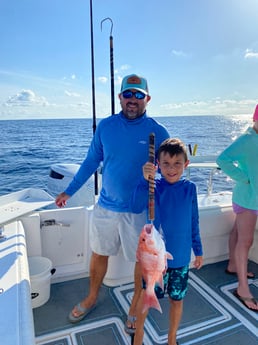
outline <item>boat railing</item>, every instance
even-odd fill
[[[190,179],[191,168],[192,169],[210,169],[209,177],[207,183],[207,194],[209,197],[212,193],[213,189],[213,178],[216,173],[221,170],[217,164],[216,161],[217,156],[211,155],[207,155],[205,156],[190,156],[190,162],[187,168],[186,169],[186,179]]]

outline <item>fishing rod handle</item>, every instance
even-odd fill
[[[148,207],[149,215],[149,220],[153,221],[155,217],[155,183],[154,178],[150,177],[149,178],[149,203]],[[155,164],[155,135],[154,133],[150,133],[149,138],[149,162]]]

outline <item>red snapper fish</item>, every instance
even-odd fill
[[[163,275],[167,267],[167,259],[173,259],[172,255],[166,251],[165,244],[161,234],[156,229],[153,224],[145,224],[141,232],[139,239],[137,251],[137,259],[141,266],[142,273],[146,286],[143,303],[143,313],[150,308],[154,308],[162,313],[162,310],[154,289],[157,282],[163,291],[164,288],[163,279]]]

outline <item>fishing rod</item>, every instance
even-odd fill
[[[148,209],[149,215],[148,217],[151,222],[152,224],[155,218],[155,183],[154,178],[150,177],[149,178],[149,196]],[[149,138],[149,162],[155,164],[155,135],[154,133],[150,133]]]
[[[93,134],[95,133],[96,129],[96,112],[95,93],[95,81],[94,62],[94,42],[93,27],[92,0],[90,0],[90,22],[91,42],[91,62],[92,82],[92,104],[93,124]],[[96,171],[94,175],[95,195],[98,195],[98,172]]]
[[[198,146],[199,145],[195,144],[193,150],[192,150],[191,144],[188,144],[188,148],[190,155],[191,156],[195,156],[197,151]]]
[[[113,115],[115,112],[115,106],[114,87],[114,67],[113,48],[113,38],[112,34],[113,26],[113,22],[111,18],[109,16],[101,21],[101,32],[102,30],[102,25],[104,21],[109,20],[111,23],[110,36],[109,41],[110,39],[110,71],[111,89],[111,114]]]

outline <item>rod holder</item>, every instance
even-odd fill
[[[40,226],[41,228],[45,227],[54,226],[66,227],[70,227],[70,224],[59,222],[58,222],[54,219],[47,219],[49,220],[44,220],[43,223],[42,221]]]

